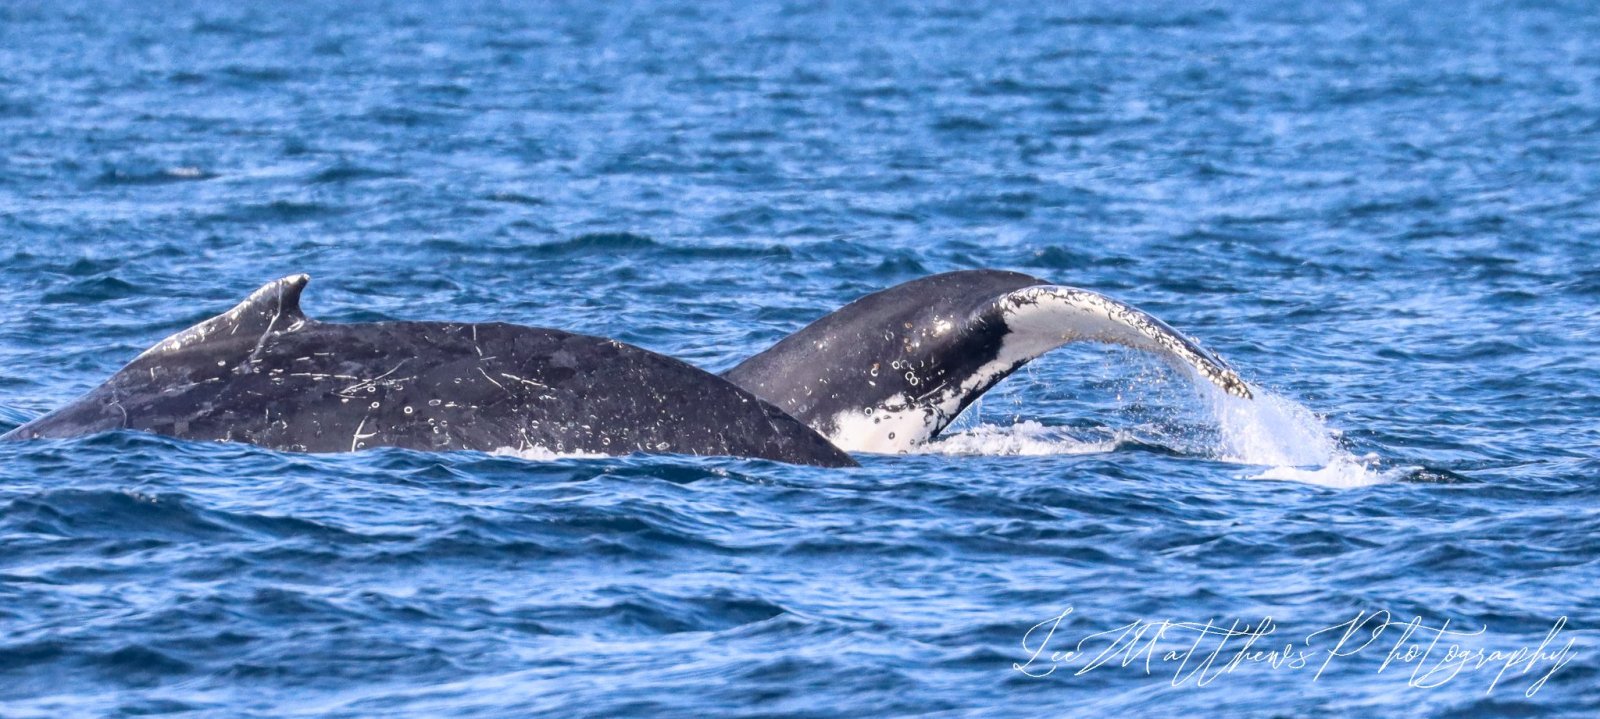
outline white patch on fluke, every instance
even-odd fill
[[[869,410],[848,410],[837,413],[833,419],[835,429],[827,438],[838,447],[848,452],[885,453],[903,453],[924,442],[944,423],[935,410],[916,408],[901,405],[897,407],[880,406]]]
[[[1146,312],[1099,293],[1065,286],[1041,285],[1018,290],[1001,299],[1007,325],[1013,332],[1007,335],[1008,344],[1014,335],[1025,339],[1033,357],[1072,341],[1088,341],[1115,344],[1150,352],[1172,365],[1190,370],[1229,394],[1244,399],[1251,398],[1250,387],[1219,359],[1187,337]]]

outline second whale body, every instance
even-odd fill
[[[854,466],[854,460],[808,427],[746,391],[678,360],[605,338],[499,323],[475,324],[425,322],[323,323],[305,317],[298,304],[309,277],[300,274],[267,284],[230,311],[165,339],[77,401],[14,430],[7,438],[60,438],[130,428],[187,439],[243,442],[286,451],[337,452],[385,446],[424,450],[539,450],[560,453],[621,455],[642,452],[741,456],[824,466]]]
[[[4,439],[63,438],[121,429],[142,430],[186,439],[244,442],[285,451],[334,452],[385,446],[427,450],[528,450],[588,454],[666,453],[739,456],[822,466],[855,466],[847,451],[901,452],[937,436],[969,403],[1023,364],[1068,341],[1108,341],[1151,351],[1244,398],[1250,390],[1220,359],[1150,315],[1098,293],[1055,285],[1018,273],[975,269],[924,278],[868,295],[818,320],[718,377],[672,358],[606,338],[500,323],[395,322],[323,323],[304,316],[299,304],[308,276],[291,276],[264,286],[231,310],[161,341],[85,396],[4,435]]]

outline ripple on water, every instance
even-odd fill
[[[0,137],[0,432],[68,401],[168,333],[226,308],[267,280],[302,271],[318,278],[311,314],[327,321],[501,320],[614,336],[721,370],[861,294],[932,272],[997,266],[1110,293],[1150,310],[1226,358],[1260,390],[1254,404],[1212,394],[1131,354],[1069,346],[1008,379],[949,434],[912,455],[862,456],[862,468],[836,471],[721,458],[439,454],[386,450],[317,457],[124,433],[0,447],[0,714],[44,717],[193,712],[205,716],[1009,715],[1055,705],[1130,715],[1379,712],[1405,703],[1417,716],[1592,715],[1600,700],[1592,650],[1597,588],[1596,270],[1596,15],[1583,5],[1274,3],[1223,7],[959,5],[605,5],[397,0],[381,7],[134,5],[96,14],[69,2],[0,6]],[[1374,609],[1483,631],[1474,648],[1536,647],[1562,615],[1579,654],[1529,698],[1538,671],[1506,676],[1491,694],[1483,671],[1420,690],[1374,652],[1332,664],[1321,677],[1248,663],[1200,688],[1120,666],[1026,677],[1024,631],[1072,606],[1058,640],[1145,621],[1274,620],[1283,642]]]

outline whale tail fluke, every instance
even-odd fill
[[[1190,369],[1228,393],[1243,399],[1253,398],[1248,385],[1219,357],[1157,318],[1137,308],[1097,292],[1066,286],[1041,284],[1014,291],[998,299],[988,314],[999,314],[1016,338],[1018,352],[1028,353],[1028,360],[1069,342],[1086,341],[1116,344],[1150,352],[1178,367]]]
[[[1024,274],[989,270],[973,270],[934,275],[870,294],[821,319],[726,372],[725,377],[799,418],[847,451],[900,452],[932,439],[984,392],[1028,362],[1066,343],[1081,341],[1113,343],[1151,352],[1175,365],[1188,368],[1236,397],[1250,398],[1250,387],[1220,358],[1148,313],[1097,292],[1053,284]]]

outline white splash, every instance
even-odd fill
[[[1218,430],[1214,457],[1223,461],[1267,467],[1263,471],[1248,478],[1288,480],[1334,487],[1360,487],[1392,481],[1408,473],[1406,468],[1379,469],[1376,454],[1358,457],[1341,447],[1338,433],[1305,406],[1264,389],[1252,386],[1253,400],[1239,399],[1197,383]]]
[[[921,454],[1040,456],[1103,453],[1113,451],[1118,443],[1114,440],[1086,440],[1070,436],[1059,428],[1047,427],[1035,421],[1027,420],[1008,426],[981,424],[967,430],[943,435],[933,441],[913,447],[910,452]]]
[[[522,459],[536,461],[549,461],[561,459],[585,459],[606,458],[608,455],[570,451],[554,451],[538,445],[528,446],[519,447],[506,446],[495,449],[490,454],[496,456],[516,457]]]
[[[1187,455],[1198,455],[1253,468],[1241,478],[1285,480],[1338,488],[1359,487],[1395,481],[1417,469],[1412,467],[1381,467],[1378,455],[1357,456],[1343,446],[1340,432],[1302,404],[1263,388],[1252,386],[1253,400],[1232,396],[1189,371],[1138,372],[1124,389],[1131,395],[1154,399],[1149,403],[1180,423],[1145,422],[1133,427],[1084,431],[1080,428],[1049,427],[1027,419],[1010,425],[982,424],[977,403],[968,412],[973,423],[963,430],[949,432],[909,451],[925,454],[1008,455],[1066,455],[1111,452],[1129,442],[1162,445]]]
[[[1226,461],[1260,465],[1283,466],[1325,465],[1332,462],[1338,450],[1338,435],[1306,407],[1269,391],[1253,387],[1255,399],[1243,400],[1207,390],[1201,391],[1219,431],[1218,445],[1215,449],[1216,458]]]

